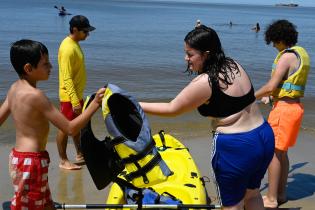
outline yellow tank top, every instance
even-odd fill
[[[277,89],[272,92],[272,96],[279,99],[284,97],[295,98],[299,98],[304,96],[304,93],[308,75],[310,67],[310,59],[308,54],[304,48],[298,46],[294,46],[294,47],[289,48],[279,52],[273,64],[272,73],[273,74],[276,69],[276,66],[280,58],[283,54],[287,52],[291,52],[295,53],[299,61],[299,66],[297,69],[291,70],[289,71],[289,75],[287,79],[282,81],[281,82],[277,88]]]

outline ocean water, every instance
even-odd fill
[[[314,69],[315,51],[315,7],[305,7],[289,8],[270,6],[236,5],[223,4],[144,1],[102,0],[44,0],[0,0],[0,101],[3,100],[10,85],[18,77],[10,64],[9,54],[10,44],[19,39],[26,38],[41,41],[48,47],[53,68],[50,80],[39,83],[39,87],[45,91],[49,98],[56,102],[58,98],[58,75],[57,52],[60,43],[69,32],[69,21],[72,15],[62,17],[58,16],[58,11],[53,7],[62,5],[73,15],[81,14],[87,16],[96,30],[92,32],[86,41],[80,42],[85,55],[88,80],[85,95],[92,93],[100,87],[107,83],[117,84],[141,100],[167,100],[174,97],[191,79],[185,72],[186,64],[184,60],[183,40],[185,36],[194,26],[197,19],[201,20],[203,24],[213,27],[219,34],[225,53],[239,62],[246,70],[250,76],[255,88],[259,88],[269,79],[272,63],[277,53],[276,49],[265,44],[264,37],[264,30],[271,21],[278,19],[288,19],[296,25],[299,32],[299,44],[306,48],[312,60],[312,64],[305,95],[307,109],[304,126],[308,128],[314,128],[315,73]],[[261,24],[261,31],[256,33],[250,29],[257,23]],[[232,27],[228,24],[233,21]]]
[[[10,44],[18,39],[25,38],[41,41],[48,47],[54,68],[49,81],[40,83],[40,87],[44,89],[50,98],[54,100],[58,98],[58,76],[57,53],[59,44],[69,31],[69,22],[71,15],[63,17],[58,16],[58,11],[53,7],[63,5],[73,15],[82,14],[88,17],[91,24],[97,28],[86,41],[81,42],[82,48],[85,54],[88,73],[88,81],[86,94],[89,94],[104,84],[109,82],[119,85],[141,99],[163,99],[172,98],[191,78],[184,74],[186,67],[184,60],[183,41],[184,36],[193,28],[196,20],[200,19],[202,23],[213,27],[219,34],[226,54],[237,60],[243,65],[250,75],[256,88],[260,87],[269,77],[271,64],[277,52],[272,46],[267,46],[264,41],[264,29],[272,20],[283,18],[290,20],[297,25],[299,33],[299,44],[305,47],[314,61],[315,55],[315,8],[307,7],[287,8],[268,6],[231,5],[217,4],[143,1],[99,0],[65,0],[61,1],[51,0],[1,0],[0,13],[0,100],[4,97],[9,86],[17,77],[10,64],[9,57]],[[306,92],[307,96],[315,97],[314,67],[312,67]],[[261,23],[261,31],[255,34],[251,29],[257,22]],[[233,27],[229,26],[229,21],[233,21]]]

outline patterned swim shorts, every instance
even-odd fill
[[[12,148],[9,158],[9,170],[13,185],[14,189],[14,195],[11,201],[11,210],[40,210],[44,209],[47,205],[52,205],[51,195],[48,183],[48,168],[50,161],[49,155],[47,151],[39,152],[19,152]]]

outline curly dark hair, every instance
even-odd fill
[[[224,83],[226,89],[227,86],[232,84],[236,74],[238,74],[239,70],[238,66],[234,60],[229,57],[226,57],[222,48],[220,40],[216,32],[211,28],[204,25],[200,25],[193,30],[188,33],[184,39],[185,43],[192,48],[197,50],[201,52],[209,52],[209,56],[205,61],[202,71],[198,74],[205,73],[209,75],[209,82],[210,86],[213,82],[216,85],[218,85],[220,81]],[[186,71],[192,73],[188,66]],[[219,74],[223,76],[224,77],[219,77]]]
[[[265,40],[268,45],[272,42],[277,43],[281,41],[286,45],[289,46],[293,46],[297,43],[298,39],[298,33],[296,29],[296,26],[287,20],[277,20],[275,21],[269,25],[267,27],[265,34]]]

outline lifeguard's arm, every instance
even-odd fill
[[[165,103],[154,103],[140,102],[141,106],[146,113],[155,115],[164,116],[174,116],[179,115],[185,112],[191,111],[207,101],[210,97],[212,93],[209,84],[208,79],[208,75],[202,74],[189,83],[171,102]]]
[[[100,106],[103,96],[104,96],[105,88],[100,88],[97,92],[94,99],[84,112],[76,118],[74,120],[70,121],[63,116],[59,111],[49,100],[42,92],[39,93],[38,100],[36,103],[36,108],[41,111],[48,120],[58,128],[69,135],[73,136],[77,134],[86,124],[90,119],[92,116]]]
[[[4,124],[3,123],[8,117],[10,113],[10,111],[7,98],[6,98],[2,105],[1,104],[0,111],[0,125]]]
[[[258,90],[255,93],[256,100],[257,99],[261,99],[262,97],[271,95],[271,94],[278,86],[288,72],[293,62],[296,57],[293,53],[286,53],[282,55],[278,62],[275,70],[269,81],[263,86]]]

